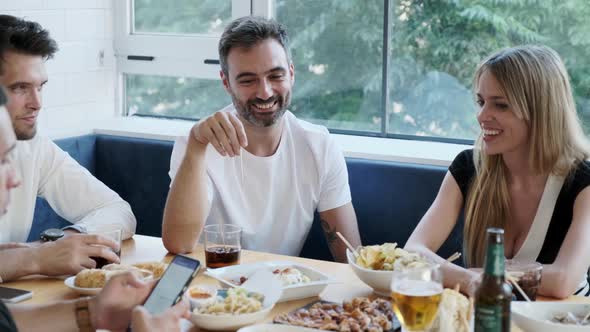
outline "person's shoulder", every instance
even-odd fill
[[[581,162],[577,165],[577,168],[578,170],[584,172],[582,173],[589,174],[590,176],[590,160],[585,160]]]
[[[455,167],[473,167],[473,153],[474,153],[473,149],[466,149],[459,153],[454,159],[451,165]]]
[[[585,182],[590,183],[590,161],[588,160],[584,160],[582,161],[577,163],[577,164],[574,171],[574,177],[576,182],[580,182],[581,181]]]
[[[187,144],[188,146],[188,141],[190,133],[189,131],[189,133],[182,135],[177,136],[174,141],[174,148],[183,148],[183,150],[186,149]]]
[[[303,135],[310,144],[317,145],[321,145],[325,144],[331,140],[331,136],[328,130],[325,126],[320,125],[311,123],[305,120],[300,119],[296,117],[290,112],[286,112],[285,117],[290,127],[293,132],[299,135]]]
[[[474,151],[473,149],[467,149],[462,151],[457,155],[458,159],[460,157],[465,159],[466,158],[473,159],[473,155]]]
[[[26,140],[21,140],[17,141],[16,147],[19,153],[31,155],[41,155],[45,154],[50,153],[56,150],[61,151],[61,149],[56,145],[52,139],[46,136],[41,135],[37,134],[33,138]]]
[[[329,136],[329,131],[325,126],[314,124],[305,120],[297,118],[295,115],[287,111],[285,115],[286,119],[291,123],[295,125],[305,132],[306,134],[310,135]]]

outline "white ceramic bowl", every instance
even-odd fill
[[[310,267],[295,263],[286,261],[273,261],[271,262],[263,262],[230,266],[216,269],[207,269],[206,274],[211,277],[219,281],[222,286],[231,287],[240,286],[233,283],[232,280],[239,280],[241,276],[248,277],[258,270],[266,268],[272,270],[279,268],[293,267],[298,269],[312,280],[310,282],[295,284],[287,286],[283,286],[281,296],[277,302],[281,302],[317,296],[323,291],[328,284],[336,282],[325,274]]]
[[[358,278],[367,285],[373,289],[376,294],[387,297],[391,296],[391,292],[390,290],[393,273],[392,271],[385,271],[373,270],[365,268],[357,264],[354,256],[351,251],[347,249],[347,260],[352,269]]]
[[[577,332],[590,331],[590,326],[581,326],[566,324],[555,323],[550,321],[554,314],[562,312],[571,312],[577,315],[584,315],[590,312],[590,304],[581,304],[558,302],[518,302],[514,301],[511,303],[512,319],[523,331],[548,332]]]
[[[191,303],[191,307],[193,310],[202,306],[206,306],[212,304],[216,301],[217,293],[217,287],[210,285],[195,285],[188,288],[186,292],[186,295]],[[202,294],[207,294],[210,296],[207,298],[196,298],[192,296],[193,292],[204,293]]]
[[[209,314],[203,314],[193,311],[190,320],[197,326],[202,329],[217,331],[226,331],[230,330],[234,331],[242,327],[254,324],[263,320],[270,312],[274,306],[274,303],[264,305],[261,310],[252,313],[240,314],[236,315],[232,314],[223,314],[219,315]],[[223,290],[218,293],[223,294]]]

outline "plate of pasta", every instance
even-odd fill
[[[195,325],[203,329],[218,331],[232,330],[236,330],[247,325],[251,325],[264,319],[270,312],[274,306],[274,302],[265,301],[264,295],[254,292],[249,291],[245,288],[237,287],[218,291],[216,301],[206,306],[202,306],[194,309],[190,319]]]

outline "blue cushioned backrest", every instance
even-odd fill
[[[56,143],[130,204],[137,219],[137,234],[161,236],[161,225],[164,207],[170,184],[168,173],[173,142],[169,141],[105,135],[91,135],[60,140]],[[352,198],[358,221],[363,244],[380,244],[386,242],[396,242],[402,247],[411,233],[434,199],[445,174],[446,167],[432,166],[404,163],[347,158],[347,162]],[[301,253],[301,257],[332,260],[316,213],[316,218]],[[43,229],[62,226],[67,223],[55,214],[46,202],[38,200],[33,228],[29,239],[36,240]],[[460,222],[438,253],[444,257],[461,250],[461,236],[462,222]]]
[[[62,139],[55,142],[61,149],[65,151],[80,164],[88,169],[92,173],[94,173],[95,167],[95,158],[94,147],[96,139],[95,135],[87,135],[77,137]],[[36,202],[33,225],[29,235],[28,241],[35,241],[39,239],[39,236],[42,231],[49,228],[61,228],[71,224],[56,214],[47,202],[43,198],[38,198]]]
[[[447,168],[438,166],[428,166],[416,164],[348,158],[347,163],[352,199],[358,221],[362,241],[364,245],[381,244],[385,242],[397,242],[399,246],[403,246],[418,223],[434,199],[446,172]],[[300,256],[318,259],[330,260],[331,256],[316,213],[316,218]],[[458,223],[448,239],[438,253],[444,257],[456,251],[461,251],[461,234],[462,224]]]
[[[137,234],[161,237],[161,225],[166,198],[169,190],[170,180],[168,174],[173,143],[169,141],[123,137],[119,136],[98,135],[96,142],[96,176],[108,186],[115,191],[130,204],[137,219]]]

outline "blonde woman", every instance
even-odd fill
[[[407,242],[406,249],[418,251],[443,264],[443,259],[435,254],[455,225],[462,209],[465,217],[463,236],[465,257],[468,268],[481,267],[485,253],[485,232],[488,227],[502,227],[505,231],[505,256],[520,261],[537,261],[543,264],[542,280],[538,293],[545,296],[564,298],[573,294],[588,295],[587,271],[590,263],[590,164],[586,160],[590,153],[589,145],[579,123],[567,72],[556,51],[544,46],[520,46],[503,50],[491,56],[480,65],[474,76],[474,90],[479,108],[476,118],[482,130],[472,150],[466,150],[459,154],[450,166],[435,200]],[[444,264],[445,286],[461,285],[462,291],[472,293],[479,273],[451,264]]]

